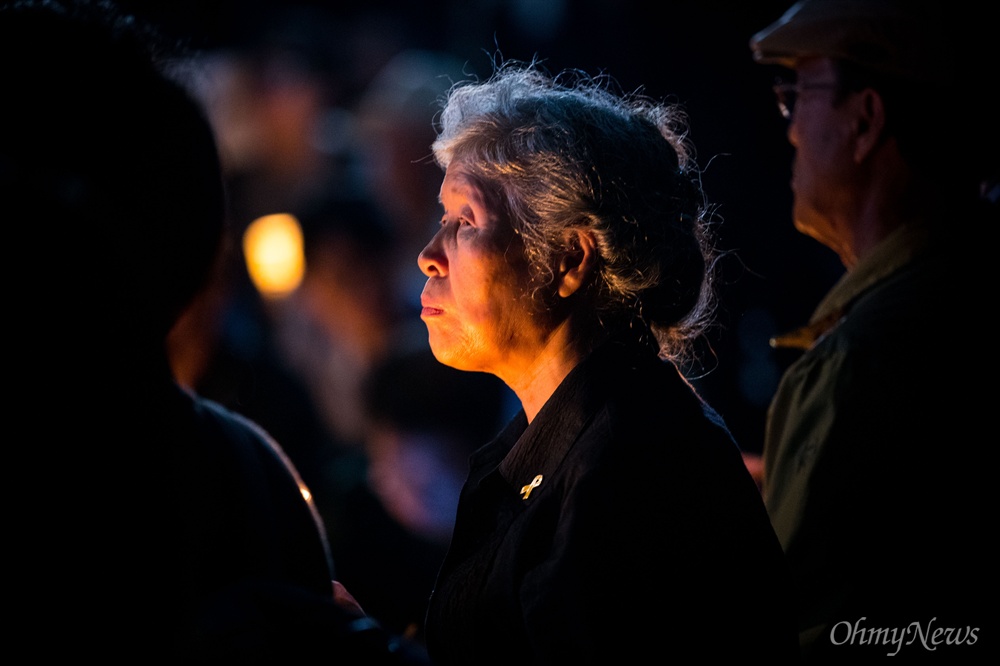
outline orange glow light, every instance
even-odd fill
[[[305,267],[302,230],[297,219],[289,214],[273,214],[258,218],[249,225],[243,236],[243,249],[248,272],[255,286],[265,298],[281,298],[290,294],[299,286],[303,278]]]

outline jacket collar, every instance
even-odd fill
[[[471,477],[481,480],[496,471],[517,499],[530,499],[546,487],[546,482],[552,479],[577,440],[603,403],[607,384],[606,375],[613,367],[634,362],[628,357],[633,353],[622,345],[609,340],[593,352],[570,372],[539,412],[531,424],[527,423],[523,410],[518,413],[498,437],[475,453],[471,460],[473,471]]]
[[[863,294],[908,264],[927,247],[930,233],[926,228],[907,225],[902,225],[891,233],[851,270],[845,273],[821,301],[807,324],[790,332],[771,338],[770,345],[774,348],[789,348],[806,350],[812,347],[833,330],[847,315],[851,307]]]

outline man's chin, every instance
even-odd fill
[[[800,233],[826,245],[828,240],[827,235],[823,233],[823,229],[829,227],[819,217],[816,213],[797,206],[793,208],[793,224],[795,229]]]
[[[841,238],[835,234],[830,224],[822,220],[815,220],[796,215],[793,220],[794,226],[797,231],[821,244],[836,254],[845,267],[854,266],[853,255],[846,251],[849,247],[844,244]]]

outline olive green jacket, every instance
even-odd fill
[[[968,594],[985,580],[984,542],[985,484],[973,474],[983,469],[982,395],[970,390],[978,365],[952,355],[955,339],[943,327],[947,313],[955,311],[956,296],[971,287],[966,251],[927,230],[903,227],[892,234],[832,288],[805,328],[772,341],[773,346],[797,346],[806,350],[784,375],[769,410],[764,452],[766,506],[793,573],[801,647],[805,656],[849,656],[863,650],[882,658],[896,650],[920,653],[916,622],[924,634],[940,626],[980,626],[982,620],[971,609]],[[966,637],[962,645],[941,646],[957,654],[978,639]],[[884,633],[864,631],[897,628],[898,646]]]

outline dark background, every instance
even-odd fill
[[[791,228],[789,180],[792,152],[785,138],[786,125],[775,106],[771,87],[776,71],[754,63],[747,43],[752,34],[781,15],[788,1],[712,1],[638,2],[634,0],[594,0],[536,1],[468,0],[429,2],[279,2],[275,0],[133,0],[122,5],[157,21],[199,50],[249,45],[265,36],[282,12],[298,6],[321,10],[329,30],[328,47],[345,60],[341,76],[345,98],[364,87],[366,72],[375,70],[387,53],[402,45],[448,51],[464,61],[469,74],[487,75],[494,57],[542,60],[551,71],[569,68],[612,75],[626,92],[642,87],[649,96],[680,102],[690,115],[690,137],[696,147],[705,190],[721,221],[718,231],[722,248],[730,253],[721,263],[719,322],[701,352],[701,370],[694,373],[694,382],[706,399],[722,413],[745,451],[760,451],[766,408],[782,371],[793,358],[769,348],[768,337],[801,324],[843,269],[833,253]],[[359,48],[366,39],[371,49]]]

